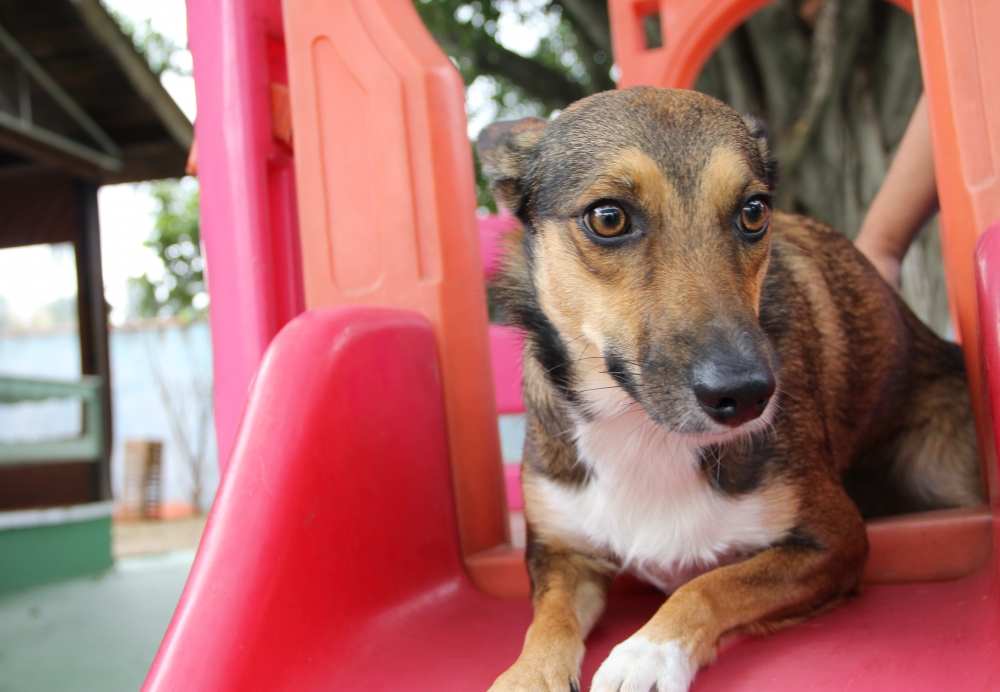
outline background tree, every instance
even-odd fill
[[[199,352],[192,341],[191,324],[183,326],[177,333],[189,363],[186,375],[165,369],[158,355],[166,351],[168,334],[163,330],[148,330],[142,336],[147,360],[170,430],[172,442],[181,463],[183,479],[186,483],[192,505],[197,513],[204,511],[205,481],[208,470],[210,433],[213,425],[213,406],[211,368],[199,358]]]
[[[475,137],[481,127],[497,119],[508,119],[533,115],[546,117],[585,96],[615,87],[606,0],[473,0],[414,0],[415,6],[434,37],[457,66],[467,87],[467,111],[470,118],[470,137]],[[491,211],[497,210],[477,165],[478,205]]]
[[[139,317],[178,317],[188,320],[203,314],[208,304],[200,239],[198,188],[194,178],[159,181],[150,184],[150,193],[155,202],[155,222],[151,236],[143,244],[153,250],[162,263],[163,271],[151,276],[149,272],[129,280],[129,314]]]
[[[200,238],[199,188],[196,178],[150,182],[147,188],[154,201],[154,228],[144,245],[152,249],[161,263],[161,270],[129,279],[128,317],[178,318],[184,323],[177,332],[187,363],[186,375],[164,368],[161,356],[167,348],[168,332],[162,329],[147,330],[142,338],[147,360],[171,433],[171,441],[181,462],[183,473],[195,511],[202,512],[213,411],[211,366],[199,360],[199,350],[193,342],[191,321],[204,317],[209,303]],[[135,23],[107,8],[157,76],[170,72],[183,75],[190,73],[175,60],[182,48],[154,29],[149,20]]]
[[[753,15],[721,44],[703,68],[695,88],[724,100],[740,112],[754,114],[768,123],[783,173],[777,193],[777,207],[809,215],[835,226],[853,239],[899,143],[922,88],[914,26],[911,16],[882,0],[778,0]],[[415,0],[415,5],[434,36],[456,63],[466,83],[471,137],[489,120],[533,114],[547,116],[584,96],[613,86],[614,65],[604,0]],[[948,327],[948,315],[936,228],[933,223],[917,240],[903,265],[903,296],[923,319],[942,334]],[[494,209],[481,175],[478,179],[480,204]],[[537,41],[514,40],[533,32]]]
[[[164,180],[150,184],[150,193],[155,201],[155,220],[151,236],[144,244],[155,252],[162,264],[162,271],[152,276],[148,273],[129,281],[129,312],[133,317],[178,318],[187,323],[204,315],[208,304],[201,248],[197,181],[191,178],[180,180]],[[167,335],[163,329],[146,331],[144,343],[148,362],[171,433],[171,441],[181,462],[193,505],[198,512],[204,497],[204,480],[207,469],[209,435],[212,423],[212,384],[209,367],[201,363],[190,333],[191,324],[184,324],[178,332],[189,365],[187,377],[165,370],[157,355],[164,352]]]
[[[183,74],[188,73],[177,64],[174,56],[182,49],[168,37],[152,28],[152,24],[150,18],[140,22],[135,22],[110,7],[105,6],[105,9],[116,22],[124,35],[131,39],[136,49],[145,59],[153,73],[159,76],[168,71]]]
[[[611,43],[606,2],[602,0],[562,0],[558,2],[543,0],[416,0],[416,6],[431,32],[457,64],[467,84],[486,74],[498,83],[497,102],[509,107],[515,105],[511,93],[520,101],[530,99],[549,111],[559,109],[587,95],[615,87],[611,74]],[[527,50],[513,51],[497,35],[515,27],[537,34],[537,43]]]

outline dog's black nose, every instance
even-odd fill
[[[775,390],[775,378],[770,368],[763,360],[723,359],[705,359],[696,364],[693,370],[693,390],[702,409],[717,422],[733,427],[757,418],[762,414]]]

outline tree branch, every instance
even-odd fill
[[[817,118],[830,95],[833,88],[837,54],[838,23],[841,6],[840,0],[825,0],[816,19],[810,54],[810,67],[805,105],[801,114],[779,143],[782,164],[788,173],[792,173],[797,166],[806,145],[814,129]]]
[[[843,101],[849,97],[845,92],[851,80],[863,38],[870,27],[869,3],[865,0],[825,0],[814,28],[809,75],[803,107],[797,120],[778,140],[778,155],[787,174],[788,184],[779,192],[778,205],[784,208],[793,208],[795,199],[809,213],[834,224],[844,232],[861,224],[859,214],[865,204],[856,191],[857,169],[846,167],[837,216],[818,214],[798,189],[804,179],[799,170],[808,151],[812,157],[818,150],[810,145],[822,121],[831,118],[852,135],[856,135],[843,111]],[[855,148],[842,142],[838,145],[829,141],[831,137],[842,139],[846,135],[832,131],[833,125],[825,126],[827,142],[819,148],[826,147],[827,155],[839,147],[848,149],[839,157],[852,156],[856,166],[857,153]],[[829,195],[828,186],[823,194]]]
[[[605,53],[610,61],[612,57],[612,48],[607,3],[603,0],[558,0],[560,4],[580,34],[586,35],[596,49]]]
[[[615,89],[615,84],[610,75],[609,70],[611,63],[610,56],[606,57],[604,64],[598,64],[595,59],[598,50],[589,37],[578,28],[572,20],[570,20],[576,34],[577,40],[576,52],[579,58],[584,64],[591,79],[589,83],[582,86],[587,95],[601,91]]]
[[[736,111],[742,115],[753,113],[756,109],[756,105],[753,92],[753,78],[749,73],[750,67],[742,55],[736,42],[736,36],[735,32],[721,43],[716,51],[721,85],[727,101]]]
[[[469,58],[479,73],[491,74],[505,78],[524,90],[525,94],[541,102],[546,108],[551,110],[563,108],[588,94],[582,85],[571,82],[561,73],[511,51],[493,41],[481,42],[470,51],[459,50],[458,54]]]
[[[802,29],[801,24],[784,3],[774,3],[763,8],[748,19],[744,26],[752,62],[759,79],[761,101],[766,110],[768,124],[775,136],[791,125],[798,113],[797,105],[804,101],[803,84],[805,80],[809,49],[809,42]]]

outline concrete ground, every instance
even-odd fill
[[[193,550],[197,548],[207,520],[207,514],[182,519],[157,521],[115,521],[112,526],[112,543],[115,559],[135,556]]]
[[[113,529],[113,544],[117,562],[111,570],[97,576],[27,589],[0,597],[0,692],[138,692],[182,591],[204,523],[204,517],[176,521],[116,524]]]

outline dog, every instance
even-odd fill
[[[727,636],[773,632],[826,610],[857,593],[868,549],[863,516],[975,504],[983,497],[973,419],[961,351],[925,327],[844,236],[819,222],[772,209],[777,170],[763,124],[697,92],[643,87],[597,94],[575,103],[550,122],[535,118],[491,125],[478,138],[479,157],[496,199],[519,219],[522,229],[512,235],[494,290],[510,321],[525,332],[524,397],[528,414],[522,478],[528,534],[527,557],[534,615],[521,654],[490,690],[578,690],[585,638],[604,608],[612,577],[628,569],[671,594],[651,620],[613,650],[593,678],[593,691],[683,692]]]

